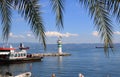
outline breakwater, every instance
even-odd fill
[[[60,53],[62,54],[56,53],[33,53],[32,56],[70,56],[72,54],[68,53]]]

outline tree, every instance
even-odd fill
[[[81,5],[85,7],[89,13],[91,17],[94,21],[95,27],[96,25],[97,31],[98,31],[100,36],[101,36],[101,38],[104,42],[104,50],[105,52],[108,51],[108,47],[113,47],[113,41],[112,43],[113,33],[113,27],[114,25],[112,23],[112,18],[110,17],[114,16],[119,23],[120,21],[120,1],[118,0],[78,0],[80,4]],[[63,26],[63,17],[64,3],[65,0],[51,0],[52,5],[54,12],[55,10],[57,23],[58,24]]]
[[[0,16],[1,14],[2,29],[3,41],[8,41],[9,33],[10,33],[11,23],[11,16],[12,16],[11,12],[13,9],[17,9],[18,13],[22,15],[20,16],[23,16],[26,21],[30,24],[31,29],[35,35],[39,40],[43,42],[44,47],[46,47],[45,38],[45,29],[43,23],[42,17],[41,16],[40,7],[38,3],[38,0],[0,0],[0,14],[1,12]]]
[[[36,36],[40,41],[41,39],[45,47],[46,43],[45,45],[45,29],[42,20],[40,6],[38,4],[38,0],[0,0],[0,10],[3,28],[3,38],[4,40],[8,40],[9,32],[10,32],[11,20],[11,9],[16,8],[17,8],[19,14],[20,13],[23,17],[24,15],[25,20],[27,20],[31,25],[31,29]],[[91,16],[91,17],[94,21],[94,25],[95,24],[101,38],[104,42],[104,48],[106,52],[108,49],[108,47],[113,47],[113,41],[112,43],[113,33],[113,26],[111,16],[113,16],[118,20],[116,21],[120,22],[120,5],[120,1],[118,0],[79,0],[77,1],[81,4],[80,5],[86,6],[85,7],[88,11]],[[63,28],[63,18],[64,6],[65,0],[50,0],[51,4],[51,8],[52,7],[54,12],[56,16],[56,26],[59,28],[57,29]]]

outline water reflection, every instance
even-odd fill
[[[62,63],[62,56],[58,56],[58,62],[61,63]]]
[[[21,64],[16,64],[4,65],[0,65],[0,74],[2,74],[2,75],[6,73],[7,72],[9,72],[13,74],[14,75],[25,72],[26,70],[27,72],[27,64],[25,63]]]
[[[63,57],[62,56],[58,56],[58,74],[61,74],[63,69],[63,63],[62,65],[63,59]]]

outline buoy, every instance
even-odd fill
[[[55,77],[55,74],[52,74],[52,77]]]
[[[80,77],[84,77],[84,75],[80,73],[79,76]]]

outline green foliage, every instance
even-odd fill
[[[57,29],[63,28],[63,18],[64,4],[64,0],[49,0],[51,1],[51,5],[53,9],[54,13],[55,11],[56,17],[56,26],[59,28]]]
[[[98,31],[100,36],[101,36],[101,38],[104,42],[104,48],[105,52],[108,51],[108,47],[113,47],[113,41],[112,43],[113,33],[113,26],[112,21],[110,17],[111,17],[111,13],[110,10],[111,12],[110,7],[111,9],[113,5],[109,6],[108,3],[110,4],[110,2],[108,2],[113,0],[79,0],[86,8],[87,10],[88,8],[89,13],[93,19],[96,26],[97,30]]]
[[[28,22],[30,25],[31,29],[35,35],[39,40],[43,42],[44,48],[46,48],[45,37],[45,29],[43,23],[42,16],[41,18],[40,6],[38,4],[38,0],[0,0],[0,6],[1,4],[0,9],[2,22],[3,28],[3,40],[7,41],[8,39],[9,34],[10,30],[11,16],[11,9],[17,9],[18,13],[22,15],[27,22],[28,20]]]
[[[11,26],[10,28],[11,22],[11,8],[9,4],[10,3],[12,2],[8,0],[0,0],[0,6],[1,4],[0,9],[0,10],[2,22],[2,30],[3,34],[2,32],[3,38],[3,40],[4,38],[6,42],[8,39],[9,34],[10,30]]]

